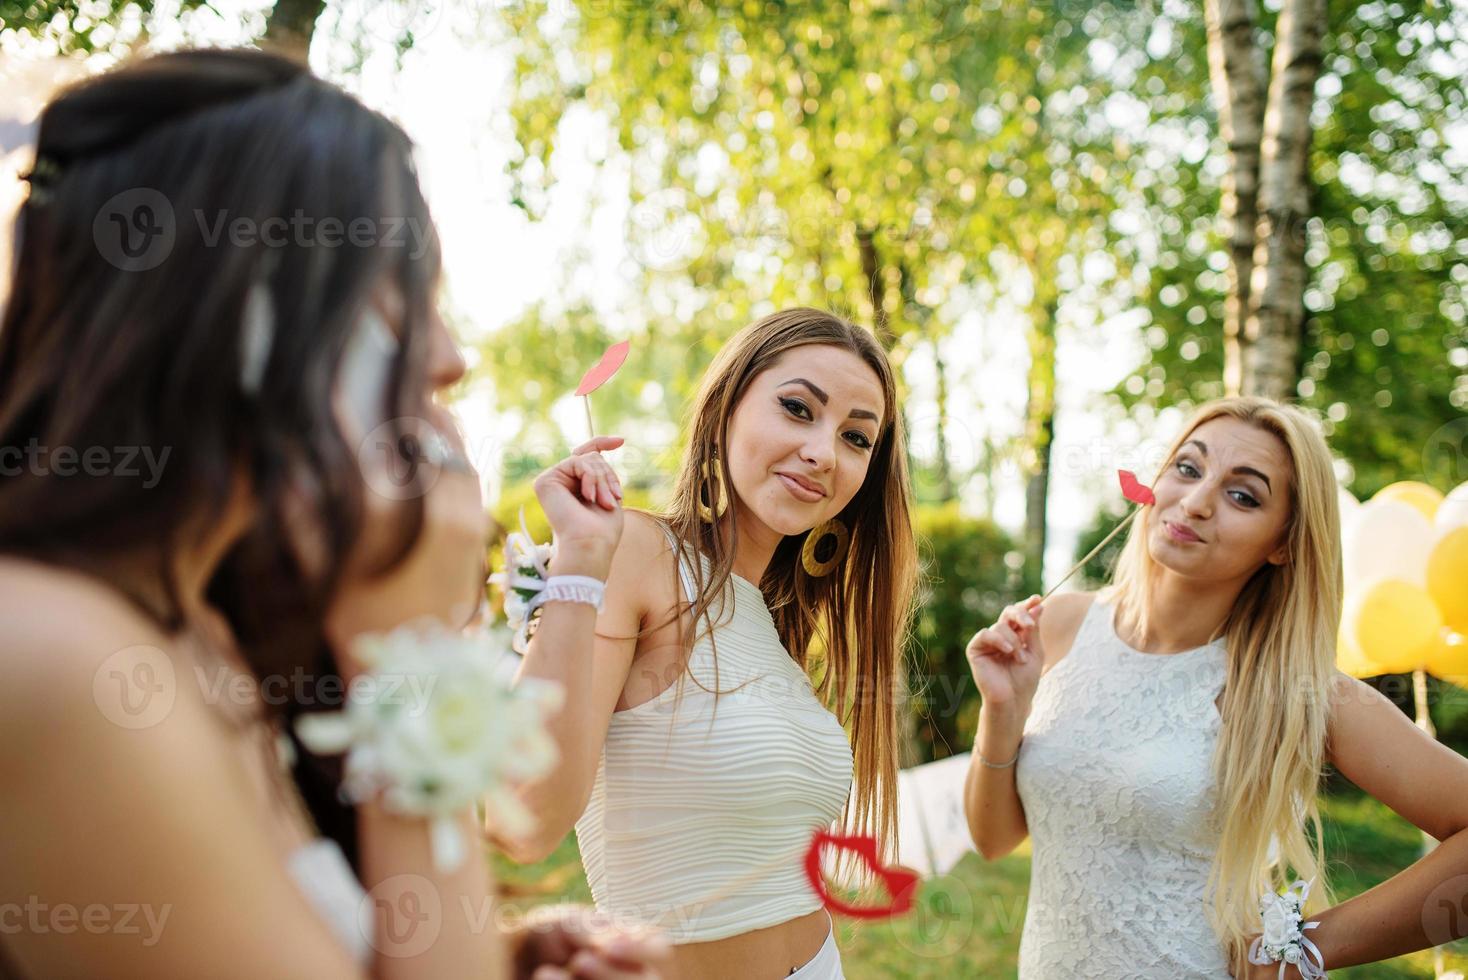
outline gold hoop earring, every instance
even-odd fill
[[[802,564],[809,575],[817,578],[829,575],[845,558],[849,551],[850,541],[850,533],[843,522],[834,518],[809,531],[802,550]],[[822,544],[831,538],[835,538],[835,544],[830,554],[825,560],[821,560],[818,556],[822,550]]]
[[[725,514],[728,503],[722,471],[716,461],[712,468],[708,462],[701,464],[700,471],[702,478],[698,490],[697,511],[700,518],[704,523],[713,524]],[[706,493],[709,499],[705,499]]]

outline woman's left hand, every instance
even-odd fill
[[[564,905],[534,910],[520,927],[507,936],[513,951],[514,980],[660,980],[671,965],[671,946],[661,934],[652,929],[632,930],[615,926],[609,918],[586,906]]]

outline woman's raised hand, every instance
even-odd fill
[[[344,673],[356,672],[345,656],[353,637],[363,632],[381,632],[415,620],[434,619],[452,628],[463,627],[476,608],[484,587],[488,516],[483,504],[478,473],[474,471],[455,420],[447,411],[433,404],[420,419],[410,419],[406,435],[393,442],[385,425],[364,437],[357,456],[364,482],[365,530],[341,588],[327,615],[326,629]],[[423,523],[413,548],[385,573],[378,568],[397,541],[396,529],[404,503],[414,496],[423,498]],[[406,468],[401,458],[405,446],[415,457]],[[310,531],[296,536],[310,543]]]
[[[573,454],[541,474],[533,487],[555,535],[557,554],[553,570],[604,578],[621,536],[624,521],[621,480],[601,453],[619,447],[625,442],[620,436],[596,437],[577,448]]]
[[[966,653],[973,676],[986,706],[1005,709],[1013,708],[1027,714],[1040,678],[1045,658],[1039,631],[1039,622],[1043,609],[1040,596],[1033,596],[1023,602],[1007,606],[993,625],[979,631],[970,641]]]

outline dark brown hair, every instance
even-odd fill
[[[700,561],[691,562],[699,599],[691,608],[691,622],[712,627],[710,607],[721,600],[733,569],[734,556],[726,542],[737,538],[700,518],[700,504],[716,506],[706,474],[717,467],[724,487],[733,488],[726,457],[715,450],[727,442],[730,418],[753,380],[786,352],[806,345],[827,345],[851,351],[871,367],[883,389],[883,418],[864,483],[839,517],[851,533],[848,555],[828,576],[814,577],[805,572],[800,556],[808,534],[788,536],[779,544],[760,584],[785,647],[807,671],[813,646],[821,650],[820,692],[849,729],[854,752],[855,788],[848,806],[848,821],[857,831],[875,834],[883,847],[895,853],[898,737],[895,701],[919,573],[903,427],[894,373],[886,354],[870,332],[828,312],[803,307],[776,312],[743,329],[725,345],[705,375],[692,412],[688,440],[669,509],[659,517],[681,541],[691,543],[711,558],[712,578],[705,582]],[[729,505],[720,521],[734,527],[738,509]]]
[[[420,418],[427,394],[427,328],[440,265],[433,225],[413,169],[410,141],[398,126],[294,61],[252,50],[196,50],[149,57],[62,90],[41,112],[32,190],[17,219],[18,265],[0,330],[0,447],[146,448],[166,458],[155,484],[120,473],[104,476],[27,470],[0,479],[0,550],[97,575],[135,602],[169,632],[183,625],[174,565],[191,527],[218,519],[243,476],[253,508],[251,527],[208,585],[209,598],[230,620],[245,658],[258,677],[331,673],[321,625],[364,522],[363,485],[356,454],[335,423],[332,394],[341,355],[373,289],[387,278],[400,288],[407,306],[383,417]],[[248,382],[251,338],[244,322],[249,297],[263,288],[270,298],[275,324],[258,382]],[[285,517],[288,493],[306,502],[307,518],[321,533],[325,559],[309,573],[298,560]],[[416,540],[422,521],[421,500],[408,499],[388,565],[400,560]],[[414,221],[428,245],[417,255],[382,232]],[[348,226],[358,218],[374,222],[372,236],[326,239],[325,220]],[[240,218],[262,232],[274,221],[283,234],[241,240],[226,229]],[[140,597],[139,580],[167,598],[160,604]],[[125,247],[134,232],[150,232],[143,251]],[[266,712],[293,715],[300,704],[263,705]]]

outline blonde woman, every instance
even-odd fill
[[[826,312],[796,308],[771,315],[736,334],[710,367],[691,413],[687,443],[671,505],[664,514],[630,513],[616,553],[618,479],[598,451],[621,443],[602,439],[540,478],[536,490],[562,541],[605,539],[609,565],[558,570],[608,579],[594,648],[576,638],[591,609],[567,605],[546,613],[522,672],[564,683],[569,699],[556,731],[564,757],[558,772],[528,795],[544,833],[510,849],[528,860],[548,854],[574,825],[597,908],[626,920],[656,922],[673,940],[678,975],[703,980],[793,976],[826,980],[843,975],[830,921],[802,877],[802,855],[813,831],[842,817],[891,847],[895,836],[895,681],[917,573],[905,457],[893,371],[872,334]],[[820,684],[812,687],[810,655],[819,635]]]
[[[1468,920],[1427,930],[1425,913],[1439,902],[1462,908],[1468,886],[1468,761],[1423,734],[1384,696],[1336,671],[1334,650],[1341,603],[1340,533],[1335,480],[1325,442],[1302,411],[1268,401],[1242,397],[1203,405],[1172,447],[1154,488],[1156,503],[1139,514],[1109,589],[1013,605],[971,641],[967,654],[984,701],[964,798],[973,841],[992,860],[1033,836],[1032,888],[1019,957],[1022,980],[1076,976],[1196,978],[1301,976],[1296,965],[1250,963],[1249,946],[1261,929],[1260,893],[1315,878],[1305,917],[1320,923],[1306,932],[1328,969],[1378,961],[1464,935]],[[1417,864],[1362,896],[1312,915],[1329,901],[1315,793],[1327,763],[1443,844]]]

